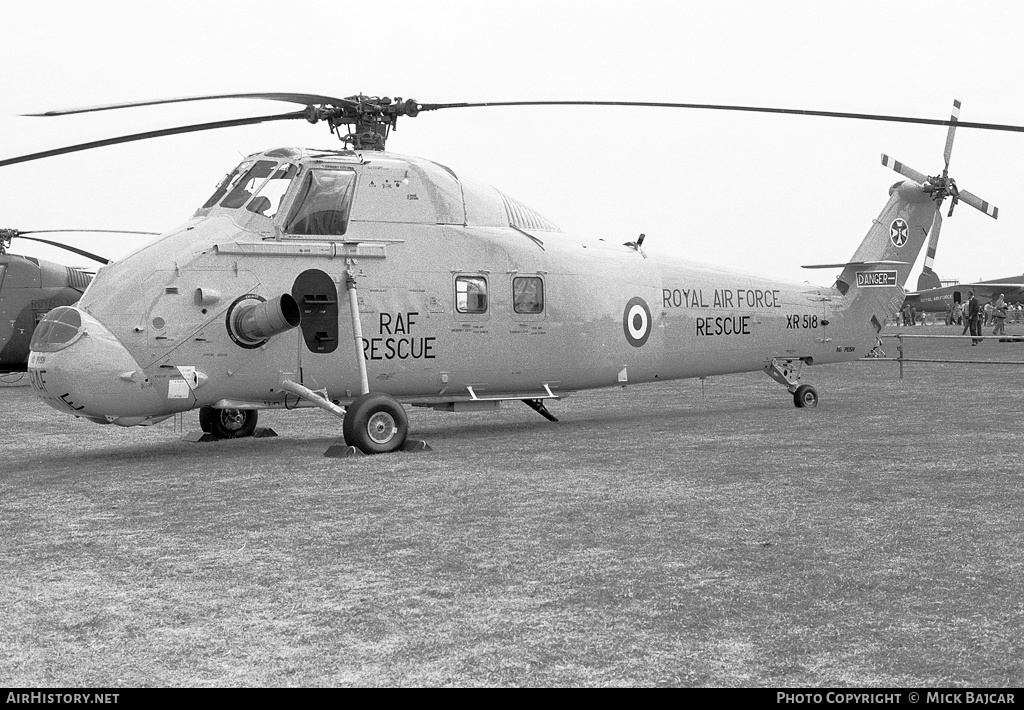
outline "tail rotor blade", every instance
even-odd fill
[[[997,220],[999,211],[997,207],[978,197],[966,190],[961,189],[958,193],[958,199],[963,202],[986,214]]]
[[[947,134],[947,138],[944,151],[945,166],[944,173],[948,170],[956,127],[959,117],[961,101],[954,99],[953,108],[950,119],[950,125]]]
[[[894,159],[882,153],[882,164],[886,167],[890,168],[896,172],[922,185],[929,181],[927,176]]]
[[[941,282],[933,269],[934,261],[941,228],[942,221],[941,212],[936,210],[932,226],[930,232],[926,255],[922,272],[919,277],[917,290],[919,291],[940,286]]]

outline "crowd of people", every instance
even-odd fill
[[[982,305],[972,290],[967,292],[967,300],[946,306],[944,320],[945,325],[955,325],[963,327],[962,335],[976,336],[972,341],[972,346],[982,342],[983,328],[992,327],[991,335],[1005,335],[1006,322],[1015,323],[1024,322],[1024,304],[1007,304],[1004,294],[999,294],[997,298]],[[894,324],[906,326],[933,324],[938,322],[938,314],[920,312],[911,304],[904,304],[903,308],[894,318]]]

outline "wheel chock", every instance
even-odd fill
[[[216,439],[212,434],[199,430],[188,433],[182,436],[181,440],[192,443],[204,443],[216,441]]]
[[[366,455],[362,451],[351,445],[332,445],[324,452],[324,457],[333,458],[344,458],[354,456],[362,456]]]
[[[218,441],[212,434],[199,430],[195,430],[184,435],[180,438],[184,441],[192,443],[204,443]],[[271,428],[267,427],[256,427],[249,438],[259,438],[278,437],[277,433]]]
[[[433,450],[424,440],[407,440],[403,446],[402,450],[407,453],[411,453],[428,452]]]

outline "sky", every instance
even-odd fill
[[[267,92],[399,96],[426,103],[541,100],[592,100],[732,104],[948,119],[954,97],[962,101],[961,120],[1024,125],[1022,2],[860,2],[635,0],[391,1],[386,3],[298,0],[135,2],[114,1],[0,0],[5,37],[0,44],[0,158],[169,126],[289,111],[300,107],[261,101],[210,101],[50,118],[20,116],[51,109],[218,93]],[[458,108],[401,119],[388,142],[389,151],[429,158],[511,194],[572,233],[626,242],[644,233],[646,250],[792,281],[830,285],[832,273],[800,269],[800,265],[843,262],[851,257],[900,176],[880,164],[884,152],[928,175],[942,172],[946,127],[842,119],[657,108]],[[324,126],[295,121],[180,135],[0,167],[0,227],[21,229],[133,229],[162,232],[185,222],[244,155],[277,146],[337,147]],[[959,186],[1001,208],[996,221],[962,203],[944,224],[934,268],[943,279],[991,279],[1024,273],[1024,204],[1012,180],[1024,160],[1024,134],[959,129],[949,170]],[[145,236],[50,235],[112,259],[127,253]],[[10,251],[75,265],[94,266],[79,256],[19,239]]]

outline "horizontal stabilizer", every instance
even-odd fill
[[[802,265],[801,268],[810,269],[839,268],[845,268],[849,266],[901,265],[905,265],[909,263],[904,261],[886,260],[878,261],[857,261],[832,264],[808,265]]]

